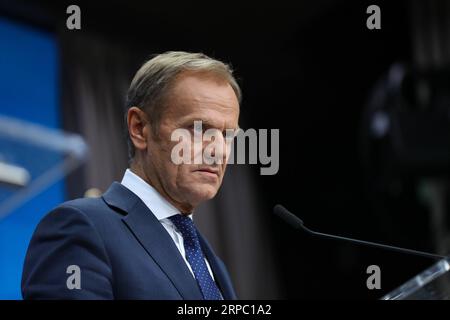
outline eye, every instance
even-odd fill
[[[192,125],[192,128],[194,132],[201,133],[203,132],[203,129],[201,125]]]
[[[230,129],[226,129],[222,131],[222,136],[223,134],[224,139],[229,138],[234,138],[235,135],[234,132],[231,132]]]
[[[188,126],[187,125],[187,129],[191,131],[192,132],[198,132],[198,133],[202,132],[203,127],[198,125],[192,124]]]

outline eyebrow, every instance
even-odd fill
[[[194,124],[194,121],[201,121],[203,127],[215,128],[215,126],[211,120],[209,119],[202,119],[199,117],[194,117],[190,118],[185,119],[187,120],[182,120],[182,125],[190,124]],[[241,128],[239,126],[238,124],[237,128],[224,128],[227,129],[232,129],[236,130]]]

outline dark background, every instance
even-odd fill
[[[433,230],[430,226],[430,210],[420,201],[417,191],[418,176],[414,175],[400,179],[394,196],[372,191],[378,180],[369,174],[362,158],[363,130],[363,112],[375,83],[397,62],[416,63],[414,6],[421,6],[412,1],[341,1],[327,0],[301,1],[215,2],[211,1],[175,2],[127,0],[106,2],[76,1],[82,12],[82,29],[76,32],[65,29],[66,7],[73,2],[59,1],[20,1],[1,5],[0,15],[58,34],[63,44],[76,40],[81,33],[104,41],[123,52],[127,59],[113,61],[126,65],[129,79],[150,54],[171,50],[200,51],[232,64],[242,87],[241,128],[280,128],[280,170],[275,176],[259,176],[259,165],[250,166],[261,210],[259,217],[268,227],[263,237],[273,246],[276,275],[266,274],[277,279],[277,291],[261,292],[257,295],[246,294],[243,298],[377,299],[434,262],[427,259],[319,239],[296,233],[271,214],[272,207],[279,202],[300,217],[314,230],[433,252],[437,250],[432,238]],[[379,265],[382,271],[382,289],[370,291],[366,286],[366,267],[373,264]],[[67,62],[85,59],[82,44],[74,51],[61,50],[69,59],[63,58],[63,82],[77,66]],[[376,3],[381,9],[381,30],[366,29],[366,7]],[[77,131],[79,124],[68,121],[77,111],[77,106],[65,111],[65,121],[67,130]],[[68,197],[80,196],[81,191],[68,182]],[[123,122],[117,122],[117,128],[123,131]],[[120,179],[122,171],[117,170],[116,179]],[[255,247],[263,253],[266,247]],[[70,99],[63,91],[63,99]],[[390,188],[391,184],[376,189]],[[262,266],[250,266],[256,270]]]

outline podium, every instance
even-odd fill
[[[14,118],[0,115],[0,221],[21,205],[65,176],[85,161],[87,157],[87,146],[81,136],[42,126]]]
[[[399,287],[382,297],[381,300],[450,300],[450,257],[439,261],[424,271],[420,273]]]

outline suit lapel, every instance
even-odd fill
[[[103,196],[105,202],[112,206],[128,213],[123,219],[124,222],[149,254],[167,276],[183,298],[183,299],[196,300],[204,299],[195,280],[189,270],[170,236],[161,224],[148,208],[136,195],[120,184],[115,182]]]

